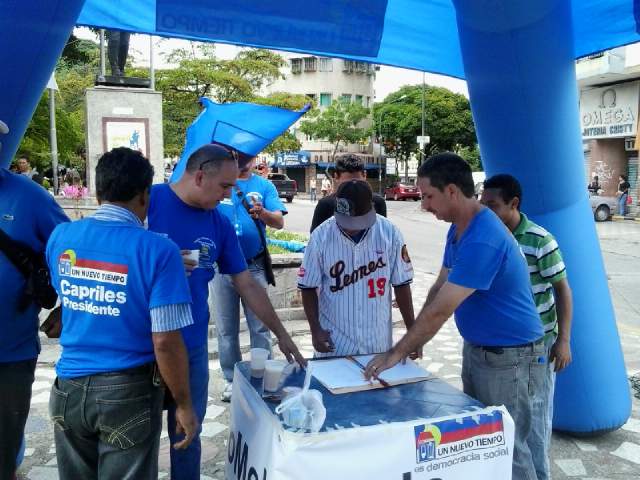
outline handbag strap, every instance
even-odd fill
[[[10,237],[4,230],[0,228],[0,249],[22,275],[28,279],[31,274],[33,267],[31,258],[32,254],[26,251],[26,247],[22,245]]]

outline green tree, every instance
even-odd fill
[[[478,148],[469,101],[462,95],[454,93],[442,87],[425,86],[425,132],[430,138],[430,143],[424,147],[425,158],[433,154],[444,151],[458,151],[464,148],[471,149],[465,154],[470,160],[471,156],[467,154]],[[422,127],[422,86],[405,86],[387,97],[384,102],[379,103],[374,106],[375,131],[383,136],[386,150],[392,152],[396,157],[406,161],[411,154],[420,151],[415,137],[421,135]]]
[[[483,167],[481,159],[480,152],[478,145],[477,144],[471,147],[466,146],[456,149],[455,152],[463,158],[471,167],[473,171],[482,171]]]
[[[198,98],[206,96],[220,103],[244,101],[254,101],[257,93],[264,85],[271,83],[281,76],[280,67],[284,65],[284,59],[275,53],[264,50],[244,50],[238,53],[233,60],[220,60],[215,55],[215,47],[211,45],[191,43],[190,48],[175,50],[168,55],[167,61],[177,64],[176,68],[156,71],[156,86],[163,94],[164,134],[165,154],[173,156],[179,155],[183,148],[186,129],[199,112]]]
[[[292,94],[285,92],[275,92],[265,97],[254,97],[252,100],[254,103],[282,108],[290,110],[299,110],[309,103],[313,104],[312,100],[307,96],[299,94]],[[264,150],[267,153],[274,155],[279,152],[291,152],[300,150],[301,144],[294,134],[287,130]]]
[[[347,103],[335,100],[329,107],[324,110],[313,110],[307,114],[309,118],[301,122],[300,126],[300,130],[307,135],[314,139],[328,141],[334,145],[332,155],[332,159],[334,157],[340,144],[350,144],[359,142],[365,140],[370,134],[370,129],[359,126],[369,113],[369,109],[355,103]]]
[[[99,47],[95,42],[77,39],[72,35],[68,40],[62,55],[56,67],[55,75],[59,90],[55,93],[56,105],[56,124],[59,161],[61,165],[84,169],[85,117],[84,98],[84,90],[93,85],[93,80],[97,69],[99,57]],[[46,89],[40,100],[18,150],[20,154],[28,154],[32,163],[41,173],[51,168],[50,140],[49,93]]]

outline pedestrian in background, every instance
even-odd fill
[[[617,195],[618,193],[618,214],[623,216],[626,215],[626,208],[629,192],[630,185],[626,176],[622,174],[619,177],[619,181]]]
[[[310,201],[314,203],[317,201],[317,196],[316,189],[317,181],[315,177],[311,177],[309,181],[310,195]]]

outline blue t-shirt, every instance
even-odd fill
[[[248,203],[252,206],[253,198],[262,203],[265,209],[269,211],[282,211],[284,215],[288,212],[279,197],[277,191],[272,182],[257,175],[253,174],[247,179],[238,179],[235,186],[232,190],[231,198],[225,198],[217,208],[230,220],[236,231],[246,260],[250,260],[263,250],[259,233],[254,221],[242,203],[242,197],[247,198]],[[259,222],[263,233],[267,233],[263,222]],[[242,196],[237,193],[242,192]]]
[[[59,294],[63,309],[61,339],[62,353],[56,368],[59,377],[67,378],[118,371],[148,363],[154,360],[150,308],[192,302],[181,257],[175,243],[130,222],[97,220],[90,217],[79,221],[58,226],[51,236],[46,251],[53,284]]]
[[[69,220],[52,196],[44,189],[26,176],[12,173],[0,167],[0,228],[10,237],[27,245],[36,253],[44,254],[46,243],[55,226]],[[34,304],[29,305],[24,311],[18,312],[18,304],[25,287],[25,279],[22,274],[4,254],[0,251],[0,303],[2,310],[0,317],[0,363],[28,360],[36,358],[39,352],[38,327],[38,316],[39,308]]]
[[[197,348],[207,343],[207,332],[209,321],[208,294],[208,283],[214,278],[214,263],[218,265],[219,273],[236,274],[246,270],[247,266],[232,225],[217,209],[205,210],[187,205],[174,193],[169,184],[160,184],[152,186],[150,205],[148,216],[148,225],[150,230],[163,234],[175,242],[181,250],[199,250],[199,265],[188,278],[192,299],[192,311],[194,324],[182,329],[183,337],[187,348]]]
[[[452,224],[447,236],[443,264],[449,270],[448,281],[456,285],[476,289],[455,311],[455,319],[459,330],[464,339],[472,344],[486,346],[512,346],[532,342],[543,336],[542,326],[533,299],[526,261],[514,237],[496,215],[487,208],[483,208],[472,220],[460,238],[456,241],[456,226]]]

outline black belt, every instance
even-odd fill
[[[528,347],[532,347],[536,345],[542,344],[544,340],[544,336],[535,341],[524,344],[508,346],[479,346],[482,350],[496,354],[503,354],[505,349],[514,349]]]
[[[122,370],[110,372],[99,373],[94,375],[105,376],[128,375],[140,375],[147,374],[151,375],[154,371],[155,362],[151,362],[143,365]]]

